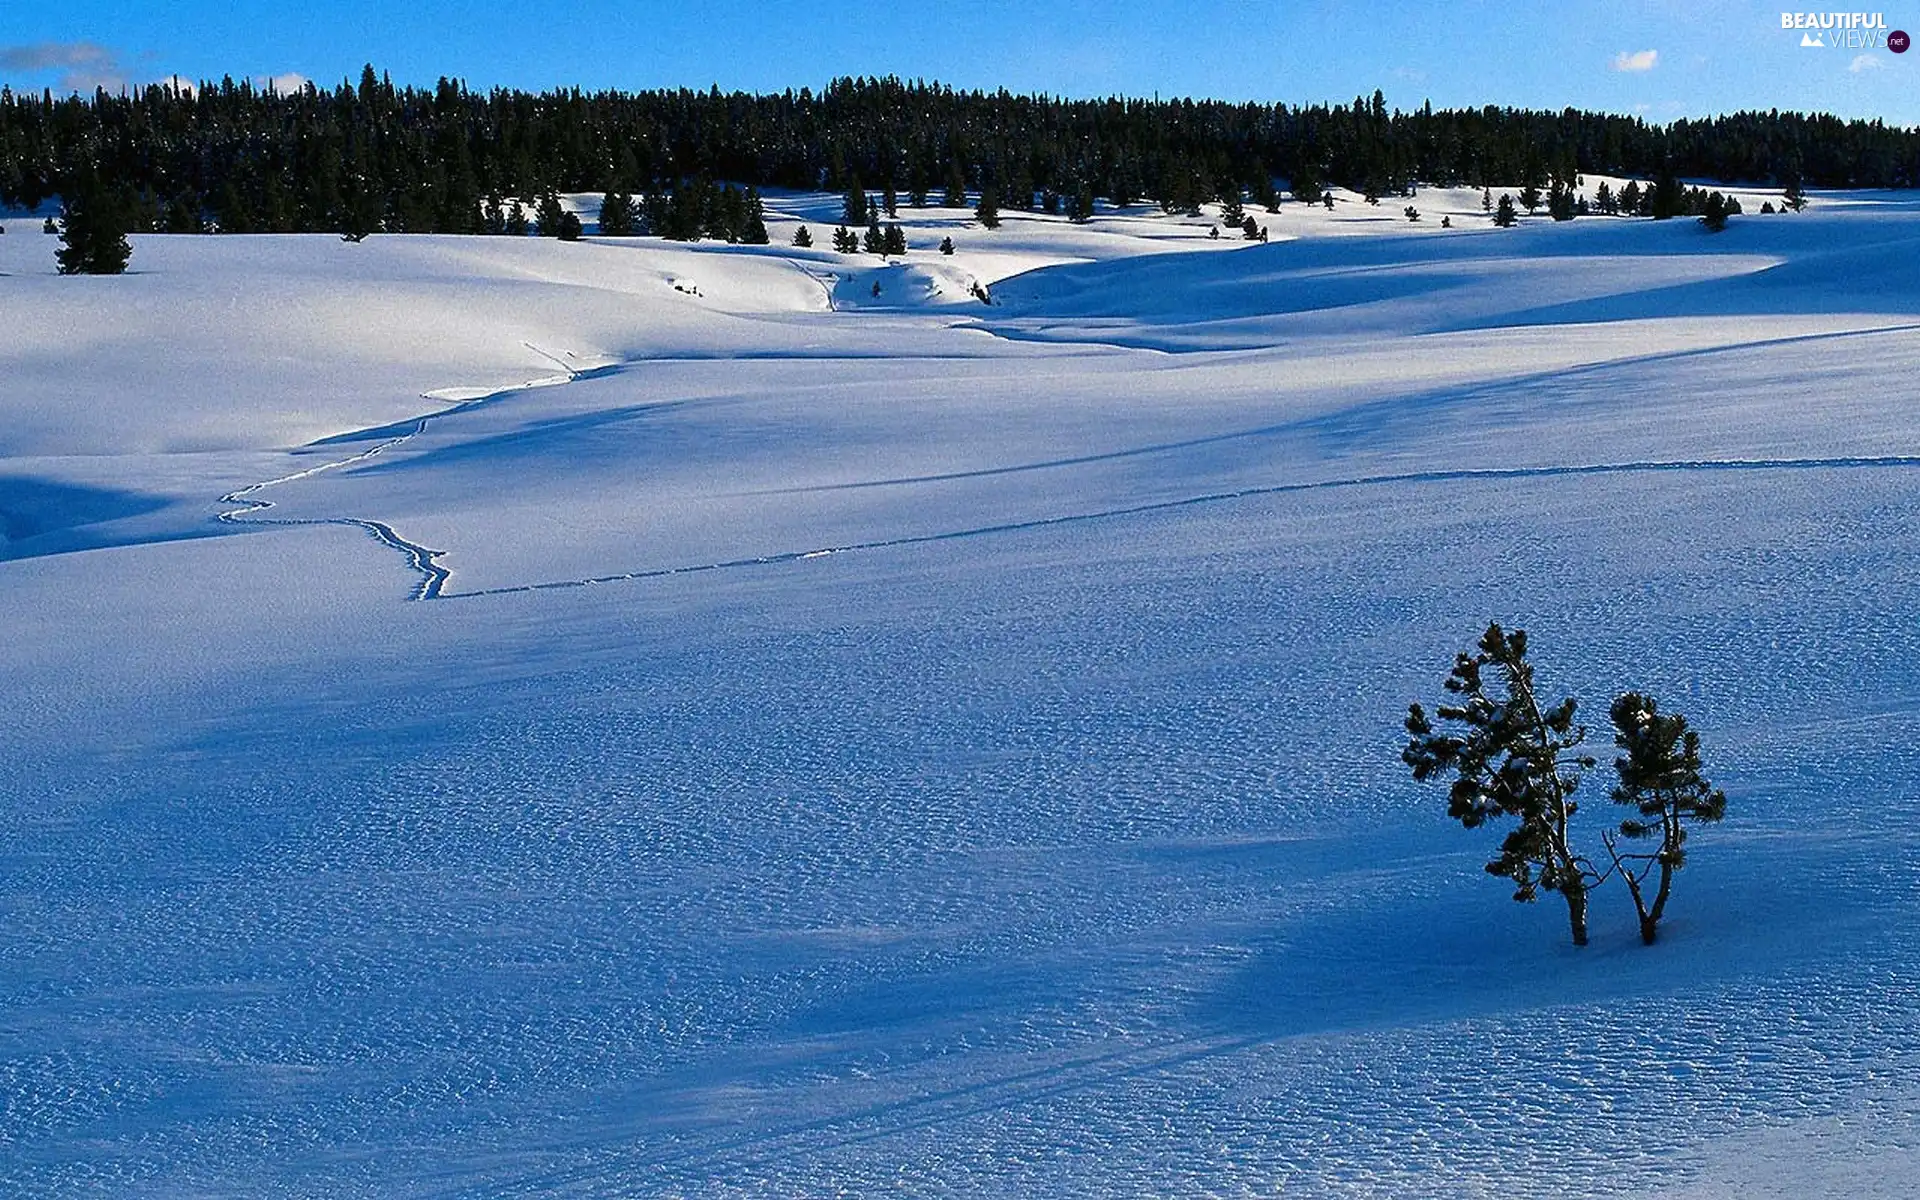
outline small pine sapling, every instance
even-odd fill
[[[1470,830],[1496,819],[1512,817],[1518,822],[1484,870],[1514,883],[1516,902],[1533,902],[1541,889],[1559,893],[1566,902],[1573,945],[1587,945],[1588,891],[1604,878],[1568,845],[1568,824],[1578,807],[1572,799],[1583,770],[1593,767],[1594,759],[1576,753],[1587,732],[1574,721],[1576,702],[1570,697],[1547,709],[1538,700],[1524,630],[1506,632],[1496,623],[1488,625],[1474,653],[1459,653],[1444,689],[1460,699],[1438,707],[1434,716],[1461,732],[1440,732],[1420,704],[1411,704],[1404,726],[1410,738],[1401,755],[1418,782],[1450,774],[1449,814]]]
[[[1639,816],[1621,821],[1619,834],[1632,839],[1659,838],[1659,849],[1653,853],[1621,854],[1611,833],[1605,839],[1609,855],[1628,887],[1637,911],[1643,943],[1652,945],[1670,896],[1674,874],[1686,864],[1687,822],[1713,823],[1725,817],[1726,797],[1702,776],[1698,737],[1681,714],[1661,714],[1653,697],[1631,692],[1616,698],[1610,709],[1616,744],[1625,752],[1613,763],[1619,781],[1610,793],[1614,802],[1635,807]],[[1650,904],[1644,895],[1644,885],[1657,868],[1659,878]]]

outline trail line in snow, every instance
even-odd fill
[[[235,525],[284,526],[343,526],[361,529],[381,544],[400,552],[420,578],[408,599],[413,601],[439,599],[451,572],[435,561],[447,551],[435,550],[404,537],[389,524],[375,519],[348,517],[316,518],[265,517],[257,515],[276,506],[272,502],[256,496],[259,492],[366,462],[423,434],[434,421],[522,391],[572,382],[588,373],[620,366],[613,364],[583,370],[528,342],[523,345],[558,365],[565,375],[546,376],[466,400],[456,401],[439,410],[410,419],[411,428],[355,454],[278,477],[254,483],[222,495],[220,503],[241,506],[217,513],[217,521]]]
[[[1791,459],[1659,460],[1512,468],[1454,469],[1361,476],[1299,483],[1258,486],[1127,506],[965,528],[687,565],[646,569],[583,578],[455,592],[436,591],[424,599],[458,599],[546,591],[808,561],[840,554],[915,546],[1124,518],[1247,499],[1320,491],[1403,484],[1506,481],[1642,473],[1920,468],[1920,454]]]

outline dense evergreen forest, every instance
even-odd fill
[[[228,80],[189,91],[156,85],[134,93],[60,97],[0,91],[0,202],[33,207],[50,197],[106,189],[124,198],[135,228],[182,232],[358,230],[476,232],[501,229],[499,198],[588,191],[643,195],[634,208],[640,223],[666,223],[679,205],[732,206],[745,222],[758,202],[715,181],[754,187],[896,190],[909,204],[991,190],[1005,209],[1097,196],[1117,205],[1153,199],[1174,208],[1243,195],[1269,201],[1278,181],[1306,198],[1328,183],[1388,196],[1420,183],[1543,186],[1582,174],[1661,175],[1818,186],[1905,187],[1920,185],[1920,131],[1828,116],[1759,111],[1659,126],[1628,115],[1499,109],[1389,111],[1379,91],[1346,105],[1298,106],[1187,100],[1084,100],[966,91],[890,78],[836,80],[824,90],[762,95],[672,89],[631,93],[473,91],[449,79],[429,89],[397,88],[369,66],[357,84],[280,94]]]

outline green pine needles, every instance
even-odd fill
[[[1655,699],[1633,691],[1617,698],[1609,710],[1621,756],[1613,763],[1618,781],[1610,797],[1639,814],[1620,823],[1617,837],[1658,843],[1652,852],[1623,852],[1613,830],[1601,837],[1608,859],[1603,867],[1573,847],[1569,830],[1579,806],[1573,797],[1596,759],[1579,752],[1588,730],[1576,722],[1577,702],[1569,697],[1548,705],[1538,696],[1524,630],[1507,631],[1490,623],[1474,651],[1459,653],[1444,687],[1453,698],[1429,715],[1419,703],[1411,704],[1404,726],[1410,738],[1401,754],[1417,781],[1450,777],[1449,814],[1469,829],[1510,818],[1514,823],[1485,871],[1513,882],[1515,901],[1532,902],[1543,891],[1557,893],[1566,902],[1573,944],[1587,945],[1589,894],[1616,874],[1624,880],[1635,905],[1643,941],[1651,945],[1671,894],[1673,876],[1684,864],[1689,824],[1716,822],[1725,815],[1725,797],[1702,776],[1698,737],[1682,715],[1660,713]]]

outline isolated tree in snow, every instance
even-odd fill
[[[908,247],[902,228],[897,224],[890,224],[885,227],[882,238],[882,254],[888,256],[902,256],[906,254]]]
[[[1322,198],[1326,211],[1332,211],[1334,207],[1335,201],[1334,197],[1330,191],[1322,195]]]
[[[1503,193],[1499,201],[1493,220],[1494,225],[1504,228],[1511,227],[1517,223],[1517,215],[1511,195]]]
[[[118,274],[124,272],[132,253],[127,236],[130,220],[127,202],[88,180],[65,200],[59,228],[60,248],[55,252],[59,274]]]
[[[885,250],[884,236],[878,224],[877,217],[870,223],[862,239],[862,248],[866,253],[875,254],[884,254]]]
[[[1491,195],[1490,188],[1483,188],[1482,202],[1483,212],[1491,212],[1493,207],[1493,200]]]
[[[1538,186],[1530,182],[1522,188],[1519,198],[1520,202],[1528,211],[1530,215],[1537,211],[1542,202],[1542,193]]]
[[[1603,180],[1596,189],[1594,203],[1595,208],[1604,215],[1615,215],[1618,211],[1618,202],[1608,183]]]
[[[1497,624],[1489,624],[1474,653],[1460,652],[1444,686],[1457,700],[1437,707],[1435,715],[1448,729],[1441,732],[1419,703],[1411,705],[1404,725],[1410,738],[1401,756],[1418,781],[1451,775],[1449,814],[1471,830],[1493,820],[1512,819],[1517,823],[1485,870],[1515,883],[1514,900],[1532,902],[1540,890],[1558,892],[1567,904],[1572,940],[1577,947],[1587,944],[1588,891],[1603,878],[1568,843],[1568,824],[1577,807],[1573,799],[1583,770],[1593,767],[1594,759],[1576,753],[1587,731],[1575,723],[1576,703],[1571,697],[1545,707],[1537,693],[1524,630],[1505,631]]]
[[[1407,205],[1403,211],[1405,216],[1411,223],[1417,223],[1421,218],[1421,214],[1417,208],[1411,205]]]
[[[985,188],[975,209],[975,216],[982,226],[990,230],[999,228],[1000,223],[997,190],[992,187]]]
[[[1685,865],[1689,822],[1713,823],[1725,817],[1725,793],[1712,787],[1701,773],[1699,738],[1681,714],[1661,714],[1653,697],[1631,692],[1616,698],[1610,709],[1617,744],[1624,752],[1613,764],[1619,780],[1611,794],[1614,802],[1636,808],[1640,816],[1621,821],[1620,834],[1633,839],[1658,838],[1660,848],[1652,853],[1621,853],[1611,833],[1605,839],[1609,854],[1628,887],[1637,910],[1643,943],[1652,945],[1671,893],[1673,875]],[[1645,883],[1657,869],[1659,879],[1650,903],[1645,894]]]
[[[637,216],[631,196],[621,191],[610,191],[603,197],[599,220],[599,235],[609,237],[630,237],[636,232]]]
[[[1699,219],[1702,225],[1710,232],[1720,232],[1725,229],[1731,210],[1726,197],[1717,190],[1708,195],[1702,209],[1702,214]]]
[[[1241,229],[1244,239],[1251,241],[1261,240],[1261,228],[1250,214],[1244,218],[1241,224]]]
[[[555,192],[549,190],[540,194],[536,204],[535,218],[540,236],[560,237],[562,221],[565,211]]]
[[[833,238],[833,247],[836,252],[846,254],[856,253],[859,248],[858,237],[850,229],[843,225],[836,228]]]
[[[792,245],[801,248],[810,248],[814,242],[808,226],[802,225],[796,229],[792,239]]]
[[[1618,207],[1621,214],[1628,216],[1638,215],[1642,200],[1642,190],[1637,181],[1629,180],[1621,189],[1618,196]]]
[[[954,244],[950,236],[944,237],[939,247],[939,252],[943,255],[951,256],[955,251]]]

